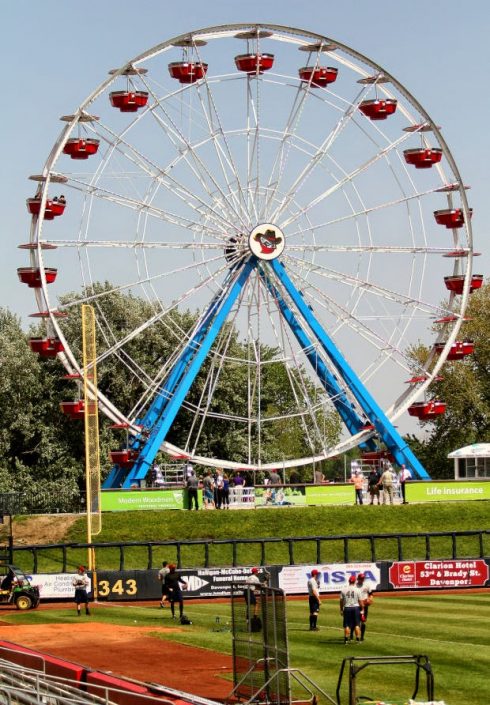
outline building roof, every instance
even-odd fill
[[[490,443],[477,443],[459,449],[452,452],[448,455],[448,458],[459,458],[490,457]]]

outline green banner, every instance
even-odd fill
[[[255,489],[255,506],[287,506],[291,505],[298,506],[306,506],[306,501],[305,493],[303,487],[299,488],[294,487],[276,487],[270,486],[268,487]]]
[[[183,509],[184,495],[183,490],[136,490],[126,490],[104,491],[101,494],[101,504],[102,511],[120,511],[143,510],[178,509]]]
[[[424,502],[474,500],[490,499],[490,481],[459,481],[408,482],[406,485],[406,497],[408,502]]]
[[[322,485],[306,486],[306,503],[309,505],[330,505],[355,504],[355,491],[353,485],[340,485],[330,484],[328,485]]]

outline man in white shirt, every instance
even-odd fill
[[[356,577],[351,575],[348,582],[349,584],[343,587],[340,592],[340,613],[343,617],[344,637],[344,646],[348,643],[351,634],[354,633],[356,637],[356,643],[360,643],[361,633],[360,629],[361,617],[364,613],[362,605],[362,596],[361,591],[356,585]]]
[[[319,572],[317,569],[313,569],[307,583],[309,599],[309,608],[310,612],[309,623],[309,631],[319,631],[317,624],[317,620],[320,607],[320,601],[319,582],[320,584]]]
[[[399,479],[402,495],[402,500],[403,504],[407,504],[406,497],[406,493],[405,485],[406,487],[406,482],[412,480],[412,475],[409,469],[404,465],[402,465],[399,475]]]

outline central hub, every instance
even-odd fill
[[[249,236],[249,247],[252,253],[258,258],[262,260],[271,260],[276,258],[284,251],[285,241],[284,235],[278,227],[269,223],[265,223],[255,227],[251,232]]]

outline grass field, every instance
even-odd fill
[[[490,705],[490,590],[472,594],[377,596],[370,610],[366,639],[362,644],[344,646],[337,599],[324,599],[321,608],[318,633],[308,632],[308,609],[306,600],[289,600],[287,606],[290,665],[302,670],[326,692],[334,697],[341,661],[348,656],[382,656],[424,654],[430,658],[435,678],[435,696],[449,705]],[[229,631],[216,631],[216,617],[220,617],[219,623],[226,626],[230,619],[229,603],[193,603],[189,601],[184,609],[194,624],[184,630],[154,634],[156,638],[163,638],[231,654],[231,635]],[[360,676],[357,693],[383,699],[408,697],[413,693],[414,669],[406,666],[387,666],[369,669]],[[154,605],[136,606],[126,603],[108,607],[94,608],[91,620],[115,624],[146,626],[171,626],[170,615]],[[73,608],[69,605],[60,609],[39,610],[23,613],[2,611],[2,620],[14,624],[77,623]],[[423,700],[424,691],[420,690],[419,695]]]

